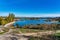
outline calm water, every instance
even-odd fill
[[[28,25],[33,24],[33,25],[40,24],[52,24],[53,23],[60,24],[59,22],[51,22],[46,20],[48,19],[41,19],[37,20],[23,20],[17,21],[13,24],[15,25],[18,24],[20,26]]]

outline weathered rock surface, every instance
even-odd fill
[[[4,35],[0,35],[0,40],[28,40],[30,38],[26,37],[22,36],[24,35],[20,35],[10,34],[6,34]]]

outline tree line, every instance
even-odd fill
[[[0,25],[4,25],[10,22],[14,21],[15,15],[13,13],[9,13],[9,15],[4,18],[2,17],[4,16],[0,16]]]

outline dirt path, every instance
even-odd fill
[[[9,23],[5,25],[3,26],[6,27],[7,27],[15,23],[15,21]]]

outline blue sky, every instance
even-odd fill
[[[13,13],[17,16],[24,17],[53,17],[60,16],[60,0],[0,0],[0,16],[5,16],[9,14],[9,12]]]

